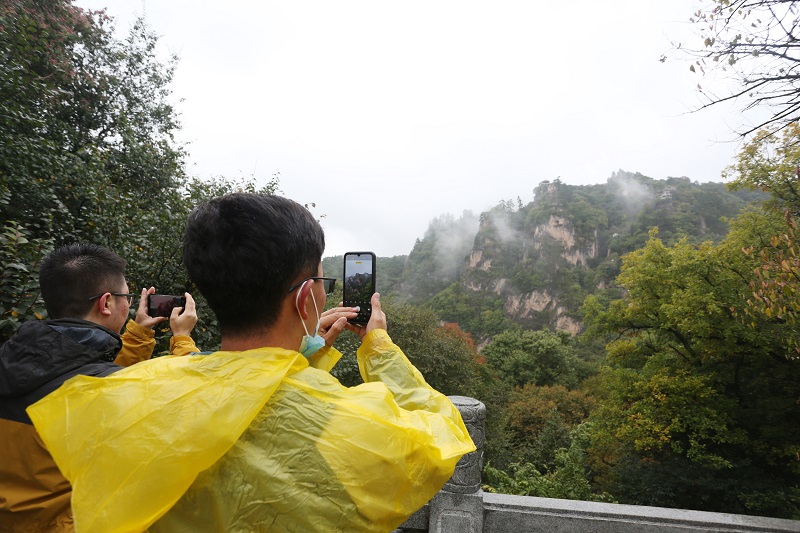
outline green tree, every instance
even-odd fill
[[[800,308],[800,245],[797,232],[797,218],[800,214],[800,125],[792,122],[780,132],[772,130],[761,130],[738,154],[736,163],[727,170],[727,176],[733,179],[728,186],[734,189],[756,189],[769,193],[771,198],[765,203],[766,209],[783,214],[785,225],[742,249],[744,253],[759,264],[754,268],[755,278],[749,282],[753,298],[748,298],[744,313],[750,317],[763,317],[792,326],[796,325]],[[792,328],[789,343],[794,352],[791,356],[796,359],[800,353],[800,340]]]
[[[533,384],[541,386],[557,384],[573,388],[577,383],[577,359],[571,345],[572,339],[568,333],[554,333],[546,330],[526,331],[519,329],[512,329],[496,335],[482,351],[482,355],[502,379],[514,386]]]
[[[760,130],[751,141],[747,142],[737,155],[736,162],[725,170],[723,177],[730,180],[729,187],[733,190],[759,190],[769,194],[766,205],[782,212],[788,209],[793,216],[800,216],[800,181],[798,177],[800,170],[800,124],[794,122],[786,125],[781,131],[775,128]]]
[[[86,12],[64,1],[51,0],[43,2],[3,2],[0,6],[0,139],[0,215],[4,224],[25,236],[35,253],[16,263],[33,273],[42,255],[52,246],[77,241],[92,241],[107,245],[130,260],[133,282],[147,283],[130,252],[145,249],[158,239],[158,228],[169,233],[163,213],[173,202],[185,180],[182,168],[183,149],[171,140],[178,120],[167,100],[174,65],[160,63],[155,56],[155,37],[140,20],[124,43],[113,38],[106,15]],[[19,302],[4,302],[3,318],[7,318]]]
[[[595,415],[594,445],[590,455],[599,487],[630,503],[703,509],[716,511],[796,517],[800,508],[798,446],[800,431],[794,422],[800,414],[796,401],[800,391],[800,366],[785,357],[789,327],[764,319],[756,319],[755,329],[737,317],[747,298],[756,262],[741,250],[773,227],[774,218],[753,212],[735,221],[727,238],[717,246],[710,243],[693,245],[684,240],[668,248],[653,235],[645,248],[625,256],[618,283],[627,290],[627,298],[610,302],[606,311],[588,311],[592,333],[617,335],[607,346],[609,368],[603,374],[608,395]]]
[[[0,276],[0,339],[5,339],[11,336],[25,318],[31,317],[42,318],[46,313],[40,294],[38,279],[38,261],[52,249],[52,242],[44,239],[31,239],[29,232],[17,223],[9,223],[0,230],[0,264],[4,266]]]
[[[548,471],[544,471],[529,463],[514,463],[506,470],[500,470],[488,464],[484,469],[484,491],[529,496],[577,500],[613,502],[613,498],[608,493],[595,493],[588,478],[588,470],[584,446],[588,438],[589,426],[578,426],[570,435],[570,446],[563,448],[559,448],[555,453],[554,467]]]
[[[111,20],[104,12],[87,12],[65,0],[0,1],[0,192],[0,222],[3,226],[0,255],[4,258],[0,302],[0,342],[8,338],[23,320],[42,318],[45,312],[35,283],[39,261],[54,246],[83,240],[105,245],[128,260],[127,276],[134,293],[151,284],[163,293],[193,292],[180,260],[180,240],[188,213],[200,200],[234,190],[257,190],[253,180],[236,183],[221,179],[207,182],[187,178],[184,171],[184,148],[173,138],[179,127],[178,115],[171,103],[171,83],[177,58],[160,61],[156,36],[141,19],[136,22],[125,40],[115,38]],[[200,322],[194,333],[199,346],[211,348],[219,343],[214,319],[200,298]],[[277,190],[276,177],[259,190],[268,194]],[[157,350],[166,348],[163,340]]]
[[[510,396],[506,410],[509,418],[508,423],[516,460],[521,463],[530,463],[541,469],[549,470],[553,468],[556,458],[556,450],[570,447],[572,430],[585,421],[596,406],[595,400],[581,391],[571,391],[560,385],[538,387],[532,383],[514,389]]]
[[[124,42],[115,39],[105,14],[86,12],[63,1],[52,0],[45,2],[4,2],[0,10],[0,52],[3,64],[0,77],[0,131],[4,141],[0,150],[0,184],[11,197],[2,207],[3,219],[19,221],[38,237],[52,236],[58,244],[79,239],[114,240],[127,227],[129,211],[144,212],[146,207],[159,204],[163,194],[183,185],[183,148],[172,139],[178,126],[177,115],[169,100],[174,61],[163,63],[156,57],[156,37],[140,19]]]

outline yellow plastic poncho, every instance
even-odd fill
[[[27,410],[58,466],[73,485],[72,505],[77,532],[187,531],[390,531],[428,501],[450,477],[460,456],[475,449],[457,410],[447,398],[430,387],[383,330],[369,332],[357,354],[364,384],[346,389],[328,371],[341,355],[329,348],[308,361],[296,351],[270,348],[187,357],[168,357],[140,363],[104,378],[76,377]]]

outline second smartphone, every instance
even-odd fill
[[[348,252],[344,255],[343,284],[343,306],[348,307],[361,307],[358,316],[348,321],[354,324],[365,325],[369,321],[371,314],[371,298],[376,289],[376,278],[375,274],[376,262],[376,255],[372,252]]]
[[[170,317],[173,307],[185,307],[186,303],[186,299],[185,296],[180,296],[157,294],[149,294],[147,303],[148,315],[152,317]]]

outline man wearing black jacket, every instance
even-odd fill
[[[115,362],[123,345],[119,332],[127,322],[134,294],[130,294],[125,277],[126,260],[109,250],[93,244],[75,244],[56,249],[43,260],[40,267],[40,288],[50,320],[34,320],[23,323],[15,335],[0,347],[0,482],[0,531],[73,531],[73,522],[70,507],[71,486],[61,473],[36,432],[26,412],[26,408],[56,389],[69,378],[78,375],[102,377],[124,368]],[[172,315],[173,340],[187,345],[187,351],[197,351],[188,335],[197,320],[193,301],[188,296],[186,310],[181,316]],[[129,345],[136,346],[123,365],[150,358],[153,344],[132,338]],[[151,327],[159,320],[145,316],[145,325]],[[140,302],[140,314],[146,314],[144,302]],[[148,291],[142,291],[143,301]],[[178,339],[178,333],[186,334]]]

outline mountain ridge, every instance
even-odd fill
[[[697,183],[685,177],[660,180],[621,170],[613,173],[603,184],[572,186],[558,180],[541,182],[535,187],[533,200],[524,206],[521,201],[504,201],[477,216],[467,211],[458,219],[449,214],[435,219],[407,256],[378,259],[377,291],[413,304],[433,308],[444,322],[455,322],[481,340],[515,325],[530,329],[548,329],[578,334],[582,329],[580,307],[587,295],[605,291],[609,298],[621,297],[621,290],[614,285],[622,255],[644,246],[653,228],[658,227],[658,237],[669,246],[684,237],[691,242],[718,241],[728,232],[727,220],[764,195],[749,191],[730,192],[722,182]],[[342,269],[334,257],[323,260],[325,271],[334,274]]]

